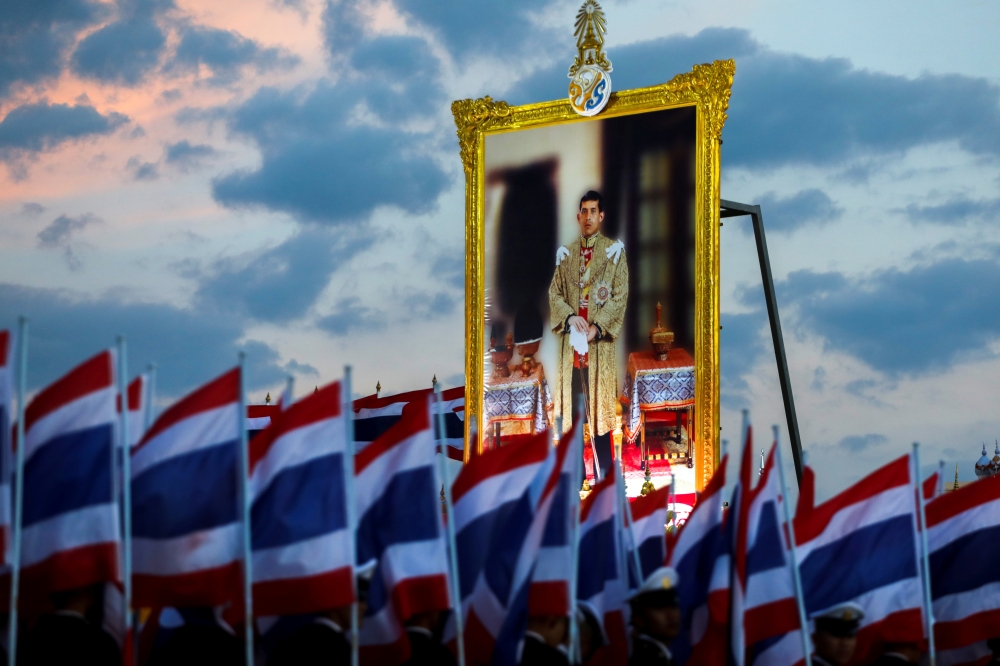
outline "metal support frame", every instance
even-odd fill
[[[767,247],[762,215],[760,206],[720,200],[720,218],[751,216],[765,298],[785,412],[788,432],[798,485],[801,486],[802,476],[802,448],[785,350],[778,312],[778,308]]]

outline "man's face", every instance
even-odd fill
[[[681,616],[680,609],[676,606],[668,606],[664,607],[647,607],[642,610],[640,616],[633,621],[639,629],[651,637],[669,645],[680,633],[681,623]]]
[[[813,638],[816,654],[833,666],[844,666],[853,656],[857,640],[855,636],[834,636],[824,631],[818,631],[813,634]]]
[[[583,201],[580,206],[577,216],[577,220],[583,236],[588,238],[599,231],[604,218],[604,213],[598,210],[598,201]]]

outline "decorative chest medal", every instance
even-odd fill
[[[575,35],[577,39],[578,54],[569,70],[569,99],[575,112],[582,116],[589,117],[597,114],[607,105],[611,91],[611,78],[612,64],[603,52],[604,36],[606,32],[606,21],[600,5],[594,0],[586,0],[577,15],[575,25]]]

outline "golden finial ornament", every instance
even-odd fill
[[[651,477],[648,460],[645,466],[645,470],[644,481],[641,487],[640,495],[645,496],[654,491],[655,487],[651,480]]]
[[[376,393],[376,397],[380,397],[381,386],[380,381],[377,381],[376,388],[375,386]]]
[[[436,375],[436,373],[435,373],[432,378],[432,388],[436,386],[438,382]]]
[[[953,490],[959,490],[959,466],[956,462]]]
[[[603,50],[607,25],[603,10],[596,0],[586,0],[576,16],[575,29],[578,53],[569,69],[569,100],[575,112],[583,116],[592,116],[598,114],[608,103],[611,91],[611,77],[612,65]]]
[[[271,398],[269,392],[268,392],[265,398],[265,404],[267,404],[269,405],[271,401]]]

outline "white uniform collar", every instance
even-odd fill
[[[649,642],[655,645],[663,654],[667,659],[672,661],[672,654],[667,645],[648,635],[639,633],[638,638]]]

